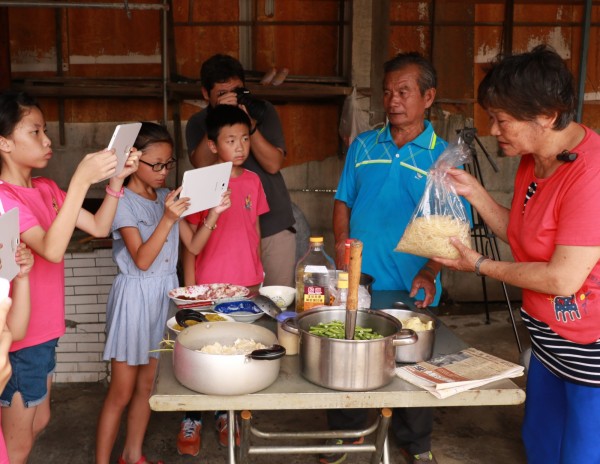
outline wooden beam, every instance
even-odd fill
[[[162,86],[160,80],[137,80],[133,79],[113,80],[98,80],[82,78],[71,79],[67,78],[41,78],[37,80],[32,79],[22,80],[12,80],[12,87],[19,90],[23,90],[37,97],[91,98],[98,97],[162,98]],[[284,83],[278,86],[264,86],[257,83],[248,82],[247,87],[254,96],[276,102],[297,101],[328,101],[345,98],[352,90],[350,86],[298,83]],[[170,100],[201,99],[200,83],[171,83],[167,86]]]
[[[390,0],[373,0],[372,4],[371,55],[371,86],[372,90],[371,105],[371,112],[373,115],[372,125],[384,122],[385,118],[385,112],[383,106],[383,64],[390,58],[389,53],[389,46],[390,26],[389,22]]]
[[[11,68],[9,40],[9,33],[8,8],[0,8],[0,91],[10,88],[11,82]]]

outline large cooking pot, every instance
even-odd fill
[[[436,322],[434,318],[421,312],[402,309],[382,309],[382,311],[396,318],[401,322],[413,317],[418,317],[424,323],[433,322],[433,328],[429,330],[417,331],[418,338],[417,342],[411,345],[396,348],[395,359],[397,363],[415,363],[429,360],[432,356],[434,347]]]
[[[178,334],[173,351],[173,364],[174,374],[178,381],[188,388],[201,393],[219,395],[237,395],[251,393],[264,389],[273,383],[278,376],[280,368],[280,359],[285,353],[285,349],[276,344],[277,338],[273,332],[260,326],[237,322],[215,322],[199,324],[189,327]],[[254,351],[248,355],[234,355],[202,353],[198,350],[205,346],[218,342],[224,345],[232,345],[237,338],[253,340],[271,348]]]
[[[356,325],[371,328],[384,337],[380,339],[362,340],[333,339],[310,334],[309,329],[321,322],[344,321],[346,316],[346,310],[321,307],[304,312],[285,322],[284,329],[300,335],[300,344],[299,353],[301,374],[311,382],[334,390],[351,391],[366,391],[376,389],[386,385],[393,379],[395,368],[395,346],[414,344],[418,337],[413,331],[403,330],[399,321],[391,316],[382,312],[367,310],[357,310],[357,318]]]

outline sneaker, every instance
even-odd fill
[[[401,450],[406,460],[407,464],[429,463],[433,464],[437,464],[437,461],[431,451],[427,451],[419,454],[413,455],[408,454],[405,450]]]
[[[331,453],[327,453],[319,454],[319,463],[324,464],[339,464],[345,461],[347,457],[347,453],[337,453],[333,452]],[[360,437],[355,439],[356,438],[342,439],[340,438],[327,440],[326,443],[327,446],[340,445],[351,444],[358,445],[364,443],[364,437]]]
[[[217,415],[216,414],[215,422],[216,432],[217,430],[219,444],[223,447],[228,447],[228,441],[229,435],[228,428],[228,417],[227,413],[222,413]],[[240,427],[236,417],[235,440],[236,446],[240,446]]]
[[[201,432],[202,424],[200,420],[185,418],[181,423],[181,428],[177,438],[177,450],[180,455],[186,455],[197,456],[199,453],[201,440],[200,436]]]

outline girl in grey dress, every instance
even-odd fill
[[[163,335],[169,306],[168,291],[179,286],[176,272],[179,238],[192,253],[198,253],[210,235],[210,230],[201,227],[195,233],[185,221],[179,222],[179,218],[189,206],[189,198],[176,199],[182,188],[173,191],[163,188],[169,170],[175,166],[176,161],[172,158],[173,142],[167,130],[158,124],[143,122],[135,145],[142,153],[139,170],[131,176],[119,204],[112,228],[113,236],[113,258],[119,269],[108,298],[104,359],[111,362],[111,380],[98,425],[96,451],[96,464],[108,464],[124,410],[128,406],[127,430],[124,449],[118,460],[119,464],[142,464],[148,462],[142,453],[142,444],[150,415],[149,398],[156,370],[158,353],[150,352],[158,348]],[[212,215],[219,214],[229,207],[229,195],[225,194],[221,204],[211,211]]]

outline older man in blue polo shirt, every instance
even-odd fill
[[[436,93],[436,72],[431,63],[417,53],[403,53],[384,64],[384,107],[388,121],[383,128],[362,133],[353,142],[349,150],[335,198],[333,225],[336,244],[336,263],[342,264],[344,243],[347,238],[359,239],[364,243],[362,270],[375,278],[373,290],[404,290],[417,299],[416,305],[421,308],[438,304],[442,287],[436,277],[441,267],[438,263],[416,256],[393,251],[409,221],[425,189],[426,177],[418,172],[428,170],[448,145],[436,135],[431,125],[425,118],[425,112],[433,104]],[[392,428],[408,462],[437,462],[431,452],[431,435],[433,424],[433,410],[428,408],[395,409],[392,421]],[[328,410],[328,417],[330,429],[358,429],[365,426],[367,409],[351,410]],[[319,456],[322,464],[340,463],[346,458],[341,452]]]

